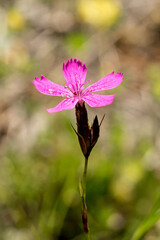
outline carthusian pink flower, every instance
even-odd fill
[[[66,80],[65,86],[54,83],[46,78],[41,74],[41,79],[36,77],[33,83],[38,91],[46,95],[49,95],[65,97],[65,99],[59,103],[56,107],[46,110],[51,113],[71,109],[75,107],[78,102],[81,104],[85,102],[91,107],[99,107],[111,104],[113,101],[115,95],[103,95],[92,93],[98,91],[111,89],[116,87],[122,83],[123,79],[123,73],[118,73],[114,74],[114,72],[107,75],[95,83],[91,85],[84,89],[84,85],[89,81],[85,81],[87,70],[86,65],[79,60],[75,59],[69,59],[66,64],[64,62],[63,66],[63,73]]]

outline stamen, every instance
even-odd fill
[[[82,87],[87,83],[91,82],[91,80],[88,80],[86,81],[82,84],[79,86]]]
[[[87,83],[91,82],[91,80],[86,80],[88,81],[85,81],[83,85],[85,85]]]
[[[66,82],[64,87],[67,88],[74,94],[75,88],[73,84],[71,83]]]

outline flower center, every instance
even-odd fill
[[[88,80],[83,83],[80,82],[79,79],[75,79],[77,80],[73,82],[72,81],[68,82],[65,83],[65,87],[69,89],[72,93],[74,97],[74,98],[78,98],[80,101],[83,95],[84,95],[83,92],[83,86],[87,83],[91,81],[89,80]],[[75,75],[77,74],[76,72]]]

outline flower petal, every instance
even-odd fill
[[[90,107],[99,107],[108,105],[112,103],[115,96],[115,94],[113,95],[104,95],[94,94],[90,94],[85,96],[82,98]]]
[[[65,110],[68,110],[74,108],[76,104],[78,101],[78,99],[70,98],[66,98],[68,99],[65,99],[61,102],[55,107],[50,109],[46,109],[49,113],[53,113]]]
[[[41,74],[41,79],[40,79],[36,77],[35,80],[32,81],[38,91],[46,95],[63,96],[72,96],[72,92],[67,88],[65,88],[65,87],[58,84],[54,83],[46,78],[42,75]]]
[[[116,87],[121,84],[121,83],[123,80],[123,74],[121,73],[116,73],[114,76],[114,72],[113,72],[109,74],[104,77],[95,83],[86,88],[84,91],[85,94],[91,92],[93,92],[98,91],[111,89]]]
[[[74,60],[70,59],[71,60],[68,60],[66,64],[64,62],[63,67],[63,73],[67,83],[74,93],[77,90],[84,84],[87,72],[87,69],[85,64],[81,64],[83,63],[79,60],[75,59]]]

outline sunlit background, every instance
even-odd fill
[[[86,63],[88,69],[87,80],[96,81],[112,71],[124,73],[124,82],[117,88],[104,93],[117,93],[113,104],[102,108],[91,108],[87,106],[90,123],[96,114],[100,120],[105,113],[105,118],[101,127],[100,138],[90,157],[87,180],[87,194],[88,216],[92,240],[160,240],[160,181],[160,37],[160,0],[75,0],[26,0],[0,1],[0,240],[85,240],[81,220],[81,203],[78,186],[78,179],[82,172],[84,161],[76,135],[70,125],[76,126],[74,110],[66,111],[54,114],[50,114],[44,109],[56,106],[62,99],[41,94],[33,87],[32,80],[42,74],[53,81],[63,85],[65,81],[62,72],[62,63],[70,58],[76,58]]]

